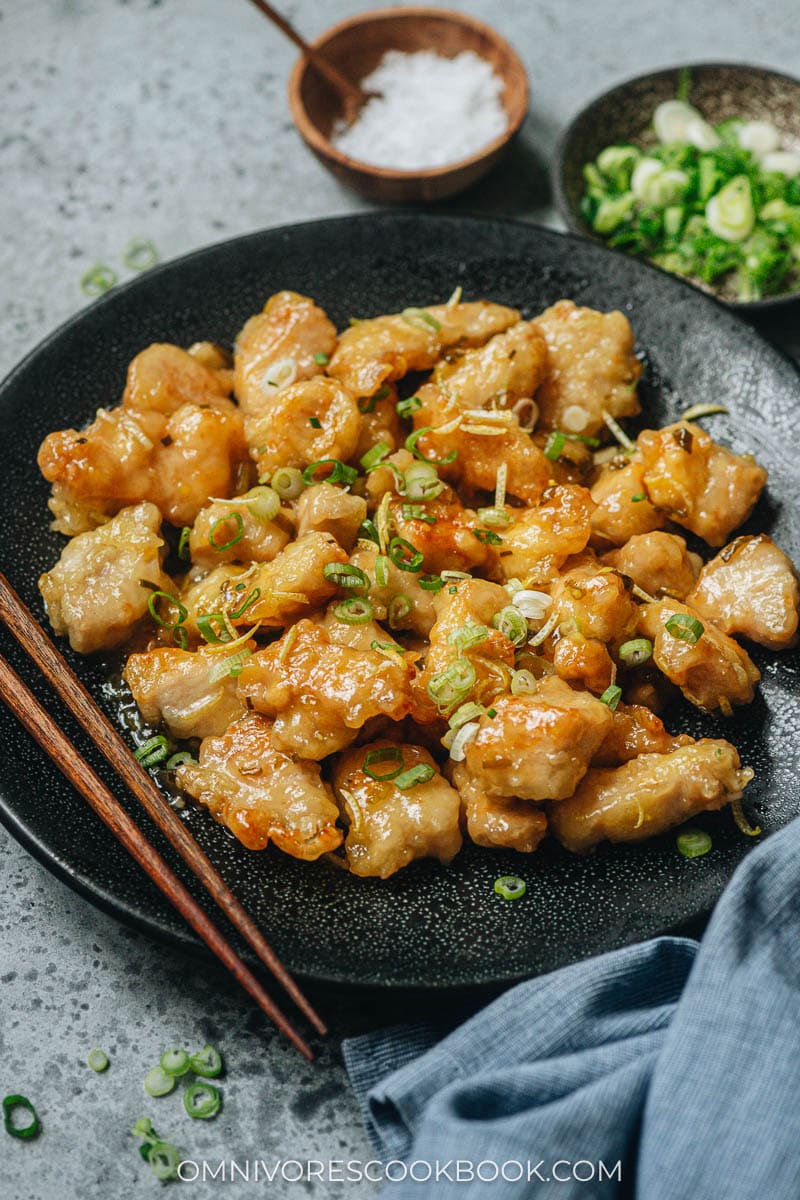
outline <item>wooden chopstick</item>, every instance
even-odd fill
[[[260,931],[149,775],[141,766],[119,734],[5,577],[0,572],[0,618],[33,660],[104,756],[225,914],[318,1032],[323,1035],[327,1033],[327,1027],[269,945]]]
[[[4,658],[0,655],[0,697],[44,750],[56,766],[82,795],[147,874],[274,1023],[310,1062],[314,1053],[303,1038],[298,1034],[249,969],[128,814]]]

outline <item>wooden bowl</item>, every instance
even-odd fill
[[[321,162],[340,180],[372,201],[412,203],[437,201],[462,191],[487,173],[498,161],[518,131],[527,111],[529,91],[526,70],[513,48],[493,29],[468,15],[444,9],[424,7],[396,7],[368,12],[345,20],[324,33],[312,44],[348,77],[358,84],[377,67],[385,52],[393,49],[409,53],[429,49],[449,58],[470,49],[489,62],[504,84],[502,99],[508,122],[503,134],[472,156],[435,169],[404,171],[365,164],[342,153],[329,140],[335,121],[342,115],[341,97],[303,56],[297,61],[290,76],[288,91],[290,111],[302,138]]]
[[[682,74],[687,71],[690,84],[689,100],[713,124],[736,115],[748,120],[766,120],[778,126],[796,148],[800,148],[800,80],[770,69],[738,63],[696,63],[659,70],[625,81],[597,97],[578,113],[562,135],[552,166],[552,186],[558,208],[569,229],[604,243],[584,219],[580,206],[585,186],[582,168],[609,144],[632,142],[645,148],[653,143],[652,119],[655,108],[663,101],[675,98]],[[797,290],[755,301],[741,301],[724,286],[707,285],[693,278],[689,281],[736,309],[753,311],[781,306],[799,299]]]

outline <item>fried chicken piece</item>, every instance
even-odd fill
[[[760,678],[760,672],[743,648],[707,620],[701,623],[703,631],[696,642],[688,641],[666,628],[667,622],[678,613],[699,619],[693,610],[680,602],[669,599],[641,606],[639,614],[639,633],[653,641],[653,662],[672,683],[676,684],[691,703],[709,711],[719,708],[729,714],[732,706],[751,703],[754,696],[754,686]]]
[[[234,721],[243,716],[246,710],[236,691],[236,678],[229,673],[215,680],[210,677],[215,668],[240,654],[243,648],[239,646],[232,654],[219,647],[202,646],[196,653],[176,648],[162,647],[129,656],[123,674],[143,717],[148,724],[156,726],[163,723],[171,736],[177,739],[200,738],[222,735]],[[257,643],[250,642],[248,649],[252,650]]]
[[[67,635],[73,649],[82,654],[114,648],[129,638],[134,628],[148,610],[148,600],[154,588],[174,593],[174,585],[162,569],[165,545],[160,533],[161,515],[153,504],[145,503],[125,509],[97,529],[78,534],[64,548],[58,562],[37,581],[51,624],[56,634]]]
[[[370,598],[376,618],[380,620],[387,620],[391,628],[396,630],[411,631],[424,639],[428,636],[435,620],[434,592],[422,589],[419,584],[419,574],[402,570],[390,559],[384,564],[386,583],[378,582],[375,565],[379,550],[373,542],[359,541],[350,558],[351,564],[363,570],[371,581]]]
[[[619,573],[590,560],[574,567],[557,578],[551,586],[553,610],[558,616],[562,632],[570,632],[563,627],[568,624],[580,636],[614,644],[625,641],[635,632],[639,610],[632,598],[628,586]]]
[[[704,739],[666,754],[643,754],[615,769],[590,769],[572,797],[552,807],[549,816],[549,830],[571,852],[584,854],[601,841],[622,842],[640,841],[665,832],[700,812],[717,810],[741,796],[744,788],[754,775],[750,768],[741,768],[738,753],[730,743],[720,739]]]
[[[198,764],[186,763],[176,773],[177,784],[202,804],[250,850],[263,850],[271,842],[291,856],[311,862],[342,844],[342,832],[335,824],[339,815],[329,786],[320,777],[320,768],[315,762],[299,761],[279,751],[272,742],[270,722],[256,713],[249,713],[232,725],[223,736],[206,738],[201,745]]]
[[[360,428],[358,442],[352,456],[353,463],[359,463],[362,457],[376,445],[384,443],[392,452],[403,446],[406,434],[396,409],[398,394],[395,386],[387,384],[366,401],[362,400],[359,405],[360,419]]]
[[[453,399],[462,411],[482,409],[512,408],[520,399],[531,399],[544,377],[547,367],[547,348],[543,335],[533,322],[519,321],[509,329],[493,337],[484,345],[444,359],[434,369],[431,382]],[[424,395],[421,390],[419,394],[425,411]]]
[[[496,716],[481,716],[476,737],[466,747],[465,765],[453,773],[459,790],[466,784],[487,796],[514,798],[532,801],[561,800],[571,795],[588,768],[592,758],[612,728],[613,718],[609,708],[589,693],[576,691],[552,675],[541,680],[535,693],[521,696],[499,696],[491,702]]]
[[[592,766],[618,766],[642,754],[668,754],[673,750],[693,743],[693,739],[685,733],[674,737],[669,734],[660,718],[649,708],[639,704],[628,704],[620,702],[613,714],[613,725],[592,759]]]
[[[42,443],[37,461],[44,477],[57,486],[51,508],[60,520],[64,506],[75,505],[107,515],[146,500],[156,505],[167,520],[178,526],[191,524],[210,496],[232,495],[246,456],[240,414],[234,409],[221,409],[184,404],[168,416],[155,410],[119,408],[110,411],[99,409],[95,422],[81,433],[71,429],[52,433]]]
[[[246,660],[239,678],[239,694],[254,708],[274,719],[273,742],[279,750],[318,760],[353,743],[361,727],[372,718],[383,714],[398,721],[410,710],[410,664],[398,655],[395,661],[375,650],[361,651],[334,643],[321,625],[302,619],[279,640]]]
[[[179,596],[180,603],[187,609],[187,615],[181,626],[186,632],[191,646],[203,638],[196,622],[199,617],[221,612],[221,596],[236,597],[237,602],[233,602],[229,605],[235,612],[252,592],[240,578],[249,573],[246,567],[231,563],[222,563],[209,571],[203,567],[193,567],[182,580]],[[240,583],[239,591],[235,590]]]
[[[489,705],[497,694],[507,690],[514,665],[514,647],[507,637],[492,627],[492,617],[509,603],[508,593],[500,586],[483,580],[470,578],[451,583],[438,593],[434,601],[436,620],[430,631],[430,644],[423,669],[414,682],[414,719],[424,724],[433,722],[441,715],[448,715],[467,700]],[[441,689],[441,674],[458,661],[470,675],[474,673],[474,679],[467,691],[453,698],[448,688]],[[477,639],[473,645],[463,639],[473,630]]]
[[[341,334],[338,347],[328,367],[328,373],[342,383],[355,397],[373,396],[382,385],[400,379],[409,372],[431,369],[446,350],[457,345],[465,347],[478,346],[519,321],[519,313],[515,310],[485,301],[434,306],[423,310],[409,309],[401,314],[386,315],[359,321]]]
[[[468,835],[475,844],[489,848],[508,848],[523,853],[532,853],[547,833],[547,815],[532,803],[524,800],[487,795],[478,781],[471,777],[464,763],[458,763],[453,771],[453,778],[463,802]]]
[[[586,687],[591,692],[600,695],[610,686],[614,678],[614,663],[604,643],[596,639],[587,638],[576,632],[559,637],[553,648],[553,665],[558,676],[565,681]]]
[[[724,633],[744,636],[772,650],[792,648],[798,642],[798,607],[800,603],[797,575],[791,560],[764,534],[754,537],[738,537],[703,567],[695,588],[687,597],[687,602],[705,619],[712,621]]]
[[[643,482],[650,501],[672,519],[715,547],[723,545],[732,531],[744,522],[752,511],[767,481],[767,471],[748,456],[740,456],[717,444],[700,426],[683,421],[657,431],[647,430],[639,434],[638,445],[644,465]]]
[[[454,494],[449,499],[443,496],[419,506],[422,511],[420,517],[404,515],[409,507],[405,501],[393,500],[389,506],[394,534],[403,539],[424,556],[420,572],[437,573],[443,570],[471,572],[477,570],[493,576],[498,575],[498,557],[495,547],[477,536],[475,531],[484,529],[475,511],[464,507]]]
[[[561,300],[534,319],[547,341],[549,367],[546,376],[536,395],[542,428],[595,436],[605,428],[602,414],[604,410],[617,419],[636,415],[640,410],[636,387],[643,368],[634,353],[634,338],[628,319],[620,312],[601,313],[591,309],[577,307],[571,300]]]
[[[348,822],[345,847],[349,869],[358,876],[375,876],[385,879],[416,859],[433,857],[448,865],[461,848],[462,840],[459,825],[460,800],[457,791],[442,777],[429,753],[422,747],[382,739],[347,751],[334,768],[333,785]],[[374,770],[384,775],[395,769],[405,772],[422,763],[435,772],[429,780],[402,791],[393,781],[373,779],[363,771],[366,756],[372,751],[395,751],[403,760],[376,763]]]
[[[242,411],[248,417],[256,417],[263,413],[277,389],[285,379],[304,380],[320,374],[324,367],[315,356],[330,357],[336,345],[336,330],[324,312],[309,298],[291,291],[282,291],[271,296],[260,313],[250,318],[237,336],[234,354],[234,389]]]
[[[210,369],[195,356],[175,345],[155,342],[135,356],[128,368],[126,385],[122,400],[123,407],[131,409],[151,410],[170,415],[186,404],[230,410],[234,407],[230,400],[230,381],[226,373]]]
[[[361,427],[361,415],[353,397],[335,381],[322,376],[281,387],[272,397],[265,398],[263,409],[256,415],[245,415],[244,429],[251,456],[257,463],[259,476],[271,475],[280,467],[302,468],[324,459],[336,459],[345,462],[352,457],[358,443]]]
[[[285,515],[280,513],[275,519],[265,521],[255,516],[249,506],[255,499],[248,494],[228,500],[215,500],[200,511],[193,525],[189,540],[191,558],[194,563],[211,567],[223,562],[236,561],[246,563],[272,561],[291,539],[290,525]]]
[[[667,523],[667,517],[655,508],[648,498],[644,483],[644,464],[640,458],[618,456],[602,468],[590,492],[596,507],[592,515],[592,544],[603,550],[609,545],[622,546],[635,536],[662,529]]]
[[[362,498],[334,485],[324,482],[305,489],[294,503],[294,510],[297,521],[297,536],[301,537],[308,532],[317,532],[329,534],[346,550],[351,550],[357,540],[360,527],[367,515],[367,502]]]
[[[557,485],[547,489],[538,505],[524,510],[510,510],[515,519],[511,526],[501,531],[503,542],[499,552],[500,565],[506,579],[518,578],[532,587],[546,583],[553,578],[568,558],[583,551],[589,541],[591,516],[594,506],[589,492],[585,488],[569,485]]]
[[[255,589],[259,594],[240,616],[230,616],[234,625],[248,625],[257,621],[268,627],[281,627],[325,604],[336,593],[336,585],[324,577],[324,568],[329,564],[347,562],[347,553],[329,534],[311,531],[286,546],[271,562],[255,564],[235,586],[228,582],[222,586],[217,607],[229,613],[239,608],[243,596]],[[246,589],[235,590],[240,583],[245,583]]]
[[[680,536],[658,531],[635,535],[621,548],[605,554],[601,561],[627,576],[642,589],[651,595],[658,597],[663,594],[683,599],[691,592],[695,585],[702,561],[698,555],[688,551],[685,540]]]

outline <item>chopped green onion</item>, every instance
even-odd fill
[[[420,520],[429,524],[436,523],[436,516],[428,514],[422,505],[418,504],[403,504],[401,510],[401,515],[404,520]]]
[[[675,613],[665,623],[666,630],[673,636],[691,644],[697,643],[704,632],[704,625],[693,615],[686,613]]]
[[[337,483],[342,482],[348,487],[354,482],[358,474],[355,468],[349,467],[337,459],[329,458],[316,461],[308,466],[302,473],[302,482],[308,486],[320,482]],[[319,469],[331,465],[331,471],[322,479],[317,479],[316,474]],[[275,481],[273,477],[273,486],[275,486]]]
[[[122,255],[122,263],[131,270],[143,271],[151,268],[159,262],[159,255],[152,241],[145,238],[135,238],[125,248]]]
[[[442,671],[433,675],[427,684],[427,691],[441,712],[447,711],[461,704],[467,697],[476,680],[476,671],[469,659],[459,658]]]
[[[194,1119],[211,1119],[219,1112],[221,1105],[221,1096],[216,1087],[209,1083],[197,1082],[186,1089],[183,1097],[184,1107],[188,1115]]]
[[[390,746],[378,748],[367,752],[362,765],[362,772],[370,778],[377,781],[390,781],[396,779],[402,772],[405,766],[402,751],[397,747]],[[382,773],[373,769],[374,765],[393,763],[393,767],[387,772]]]
[[[436,431],[432,427],[424,426],[416,430],[407,437],[405,441],[405,448],[414,455],[416,459],[430,464],[436,466],[446,465],[454,461],[457,457],[457,452],[455,449],[451,451],[442,459],[428,459],[417,447],[417,442],[419,438],[427,433],[432,433]]]
[[[406,596],[402,594],[396,594],[390,601],[387,610],[387,617],[390,628],[394,629],[403,626],[406,622],[413,609],[413,605],[410,599]]]
[[[395,643],[387,642],[381,642],[377,640],[373,640],[370,644],[370,648],[375,651],[387,654],[389,653],[402,655],[404,653],[402,648]]]
[[[371,541],[380,546],[380,537],[375,523],[369,519],[365,519],[359,528],[359,538]]]
[[[144,1089],[147,1094],[153,1097],[159,1097],[170,1093],[174,1088],[176,1084],[176,1077],[167,1073],[161,1066],[157,1066],[148,1071],[145,1077],[144,1084]]]
[[[173,1047],[171,1049],[163,1053],[160,1060],[160,1065],[166,1075],[170,1076],[179,1077],[187,1073],[190,1068],[190,1062],[188,1053],[181,1048]]]
[[[727,242],[742,242],[752,233],[756,220],[756,216],[750,181],[746,175],[738,175],[732,179],[719,191],[708,200],[705,211],[706,221],[712,234]]]
[[[170,757],[165,764],[166,769],[172,771],[177,770],[180,766],[191,763],[195,765],[197,761],[189,751],[180,751]]]
[[[230,632],[227,628],[224,614],[220,612],[215,612],[197,617],[196,622],[199,631],[206,641],[211,644],[224,644],[233,640]],[[214,629],[212,622],[215,622],[219,627],[218,631]]]
[[[493,719],[497,716],[497,712],[495,708],[489,708],[486,713],[487,717]]]
[[[466,572],[454,570],[442,570],[440,573],[442,578],[445,582],[456,581],[462,581],[471,578],[470,574]]]
[[[426,783],[433,779],[436,773],[434,768],[430,764],[420,763],[396,776],[393,781],[395,786],[402,791],[406,791],[420,784]]]
[[[553,431],[548,438],[544,450],[545,457],[552,461],[556,461],[560,456],[564,448],[566,442],[566,438],[565,434],[559,431]]]
[[[184,561],[190,561],[190,556],[189,543],[192,530],[188,525],[182,528],[178,543],[177,552],[180,559]]]
[[[181,1155],[177,1148],[171,1143],[159,1140],[141,1148],[144,1157],[157,1179],[163,1181],[178,1178],[178,1171],[181,1160]]]
[[[427,501],[435,499],[444,490],[445,485],[439,478],[436,468],[432,463],[425,461],[416,461],[407,470],[402,478],[403,482],[402,492],[409,501]]]
[[[33,1104],[24,1096],[17,1094],[12,1094],[5,1097],[2,1102],[4,1127],[7,1133],[19,1139],[26,1140],[33,1138],[40,1132],[41,1124]],[[30,1115],[31,1119],[27,1124],[23,1125],[16,1124],[16,1115],[21,1109]]]
[[[468,722],[479,718],[484,714],[485,710],[483,706],[471,701],[461,705],[448,720],[448,725],[451,730],[456,730]]]
[[[370,471],[376,468],[391,452],[392,447],[386,441],[381,441],[376,444],[360,458],[360,462],[365,471]]]
[[[398,401],[396,405],[396,411],[399,417],[404,418],[409,418],[422,407],[422,402],[418,396],[412,396],[408,398]]]
[[[374,411],[377,403],[387,398],[390,393],[390,389],[387,385],[383,385],[372,396],[359,398],[357,406],[362,414],[368,414]]]
[[[318,352],[313,355],[314,362],[318,365],[327,365],[329,362],[329,356],[323,352]]]
[[[303,490],[303,475],[299,469],[291,467],[279,467],[272,476],[271,487],[277,492],[281,499],[286,500],[296,499]]]
[[[495,880],[494,885],[494,890],[496,894],[509,901],[513,901],[522,898],[525,894],[527,889],[525,881],[521,878],[517,876],[502,876]]]
[[[80,288],[87,296],[94,297],[100,296],[112,288],[117,281],[117,275],[110,267],[103,265],[96,265],[84,273],[80,280]]]
[[[212,666],[208,673],[208,682],[214,684],[225,678],[231,677],[236,678],[241,674],[245,660],[251,656],[251,651],[245,647],[232,655],[225,657],[219,662]]]
[[[231,620],[239,620],[244,614],[261,596],[261,589],[258,587],[254,587],[238,609],[229,611],[229,616]]]
[[[630,499],[634,503],[645,501],[648,498],[644,492],[640,492],[632,495]]]
[[[635,450],[635,444],[627,435],[619,424],[612,415],[604,409],[601,414],[604,422],[614,437],[625,451],[631,452]]]
[[[510,512],[505,508],[493,507],[483,507],[477,509],[477,515],[483,524],[497,528],[505,527],[511,524],[514,518]]]
[[[383,554],[378,554],[375,559],[374,567],[376,584],[380,587],[384,587],[388,586],[389,580],[389,558]]]
[[[622,696],[622,689],[617,685],[613,684],[606,688],[600,697],[600,701],[606,705],[611,711],[615,711]]]
[[[456,647],[459,654],[463,654],[466,650],[471,649],[487,640],[491,634],[487,626],[474,623],[468,623],[451,632],[448,637],[448,642]]]
[[[426,327],[438,332],[441,328],[441,323],[423,308],[409,307],[404,310],[401,314],[402,319],[408,324],[415,328],[426,331]]]
[[[371,582],[365,572],[359,567],[347,563],[333,562],[325,564],[322,574],[325,579],[339,587],[351,589],[362,588],[368,593]]]
[[[497,545],[502,544],[503,540],[500,536],[493,531],[488,529],[473,529],[472,532],[478,541],[486,545]]]
[[[423,590],[438,593],[444,586],[444,580],[439,576],[431,574],[420,575],[417,581],[419,585]]]
[[[244,533],[244,520],[239,512],[234,510],[216,519],[210,528],[208,540],[210,546],[216,551],[221,552],[228,550],[241,541]],[[232,519],[236,525],[236,532],[229,540],[221,544],[215,541],[216,530]]]
[[[530,670],[524,668],[513,671],[510,688],[511,694],[516,696],[523,695],[532,694],[537,691],[538,685],[536,678]]]
[[[618,656],[621,662],[630,667],[640,666],[652,657],[653,645],[648,638],[637,638],[624,643],[619,647]]]
[[[515,646],[522,646],[527,639],[529,631],[527,621],[518,608],[512,604],[497,612],[492,620],[493,626]]]
[[[281,502],[279,495],[270,485],[258,485],[250,490],[246,495],[247,503],[246,507],[252,516],[262,523],[267,523],[273,520],[280,512]]]
[[[358,598],[344,600],[336,604],[333,609],[333,614],[339,622],[350,625],[362,625],[367,624],[372,620],[373,614],[372,606],[366,599]]]
[[[221,1055],[212,1045],[206,1045],[199,1053],[190,1056],[190,1063],[192,1071],[197,1075],[204,1077],[213,1078],[221,1074],[223,1065]]]
[[[180,649],[186,650],[188,646],[188,635],[186,629],[181,625],[173,630],[173,639]]]
[[[390,540],[388,548],[388,554],[393,563],[402,570],[414,573],[421,571],[425,556],[404,538],[395,536]]]
[[[101,1049],[92,1049],[87,1056],[87,1065],[94,1071],[98,1073],[104,1072],[109,1067],[109,1059],[106,1053]]]
[[[145,769],[158,765],[169,756],[169,745],[167,739],[164,735],[156,735],[145,742],[134,751],[134,757]]]
[[[167,630],[174,630],[185,621],[188,615],[188,609],[172,594],[159,590],[151,591],[147,604],[148,610],[155,623]],[[177,620],[170,622],[164,619],[157,610],[157,603],[160,597],[177,609]]]
[[[689,828],[682,831],[676,838],[676,847],[682,855],[690,859],[703,856],[712,849],[712,840],[708,833],[696,828]]]

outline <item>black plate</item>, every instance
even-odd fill
[[[723,402],[732,416],[712,418],[708,428],[739,451],[754,450],[770,470],[769,494],[760,504],[750,527],[769,531],[794,558],[800,556],[800,539],[792,506],[798,486],[797,421],[800,381],[793,365],[723,307],[665,274],[581,240],[519,223],[410,214],[382,213],[275,229],[215,246],[154,270],[95,304],[44,342],[0,388],[0,418],[5,470],[1,513],[3,569],[43,620],[35,579],[56,560],[64,540],[47,529],[46,488],[35,467],[37,446],[49,430],[88,422],[97,406],[117,402],[130,358],[150,341],[230,340],[271,292],[286,287],[314,295],[336,321],[443,300],[460,283],[467,295],[517,305],[529,316],[564,295],[602,309],[620,308],[629,315],[647,360],[643,398],[650,422],[662,424],[695,401]],[[548,845],[531,857],[468,847],[449,869],[420,862],[386,882],[356,879],[326,864],[302,864],[276,852],[249,853],[199,809],[189,808],[185,820],[268,934],[288,967],[305,976],[337,981],[438,987],[513,980],[664,931],[709,909],[752,843],[735,830],[728,812],[702,819],[715,841],[710,855],[690,862],[678,854],[671,836],[637,847],[602,848],[594,858],[580,859]],[[161,937],[194,945],[182,922],[3,709],[0,724],[4,756],[2,821],[55,873],[103,907]],[[780,827],[797,814],[798,655],[771,656],[754,652],[765,679],[758,700],[729,722],[703,717],[687,706],[673,715],[672,728],[729,736],[758,774],[747,793],[766,832]],[[502,873],[522,873],[529,887],[525,899],[512,905],[494,896],[493,880]],[[98,697],[103,677],[92,663],[68,655]],[[20,662],[3,633],[0,649]]]

